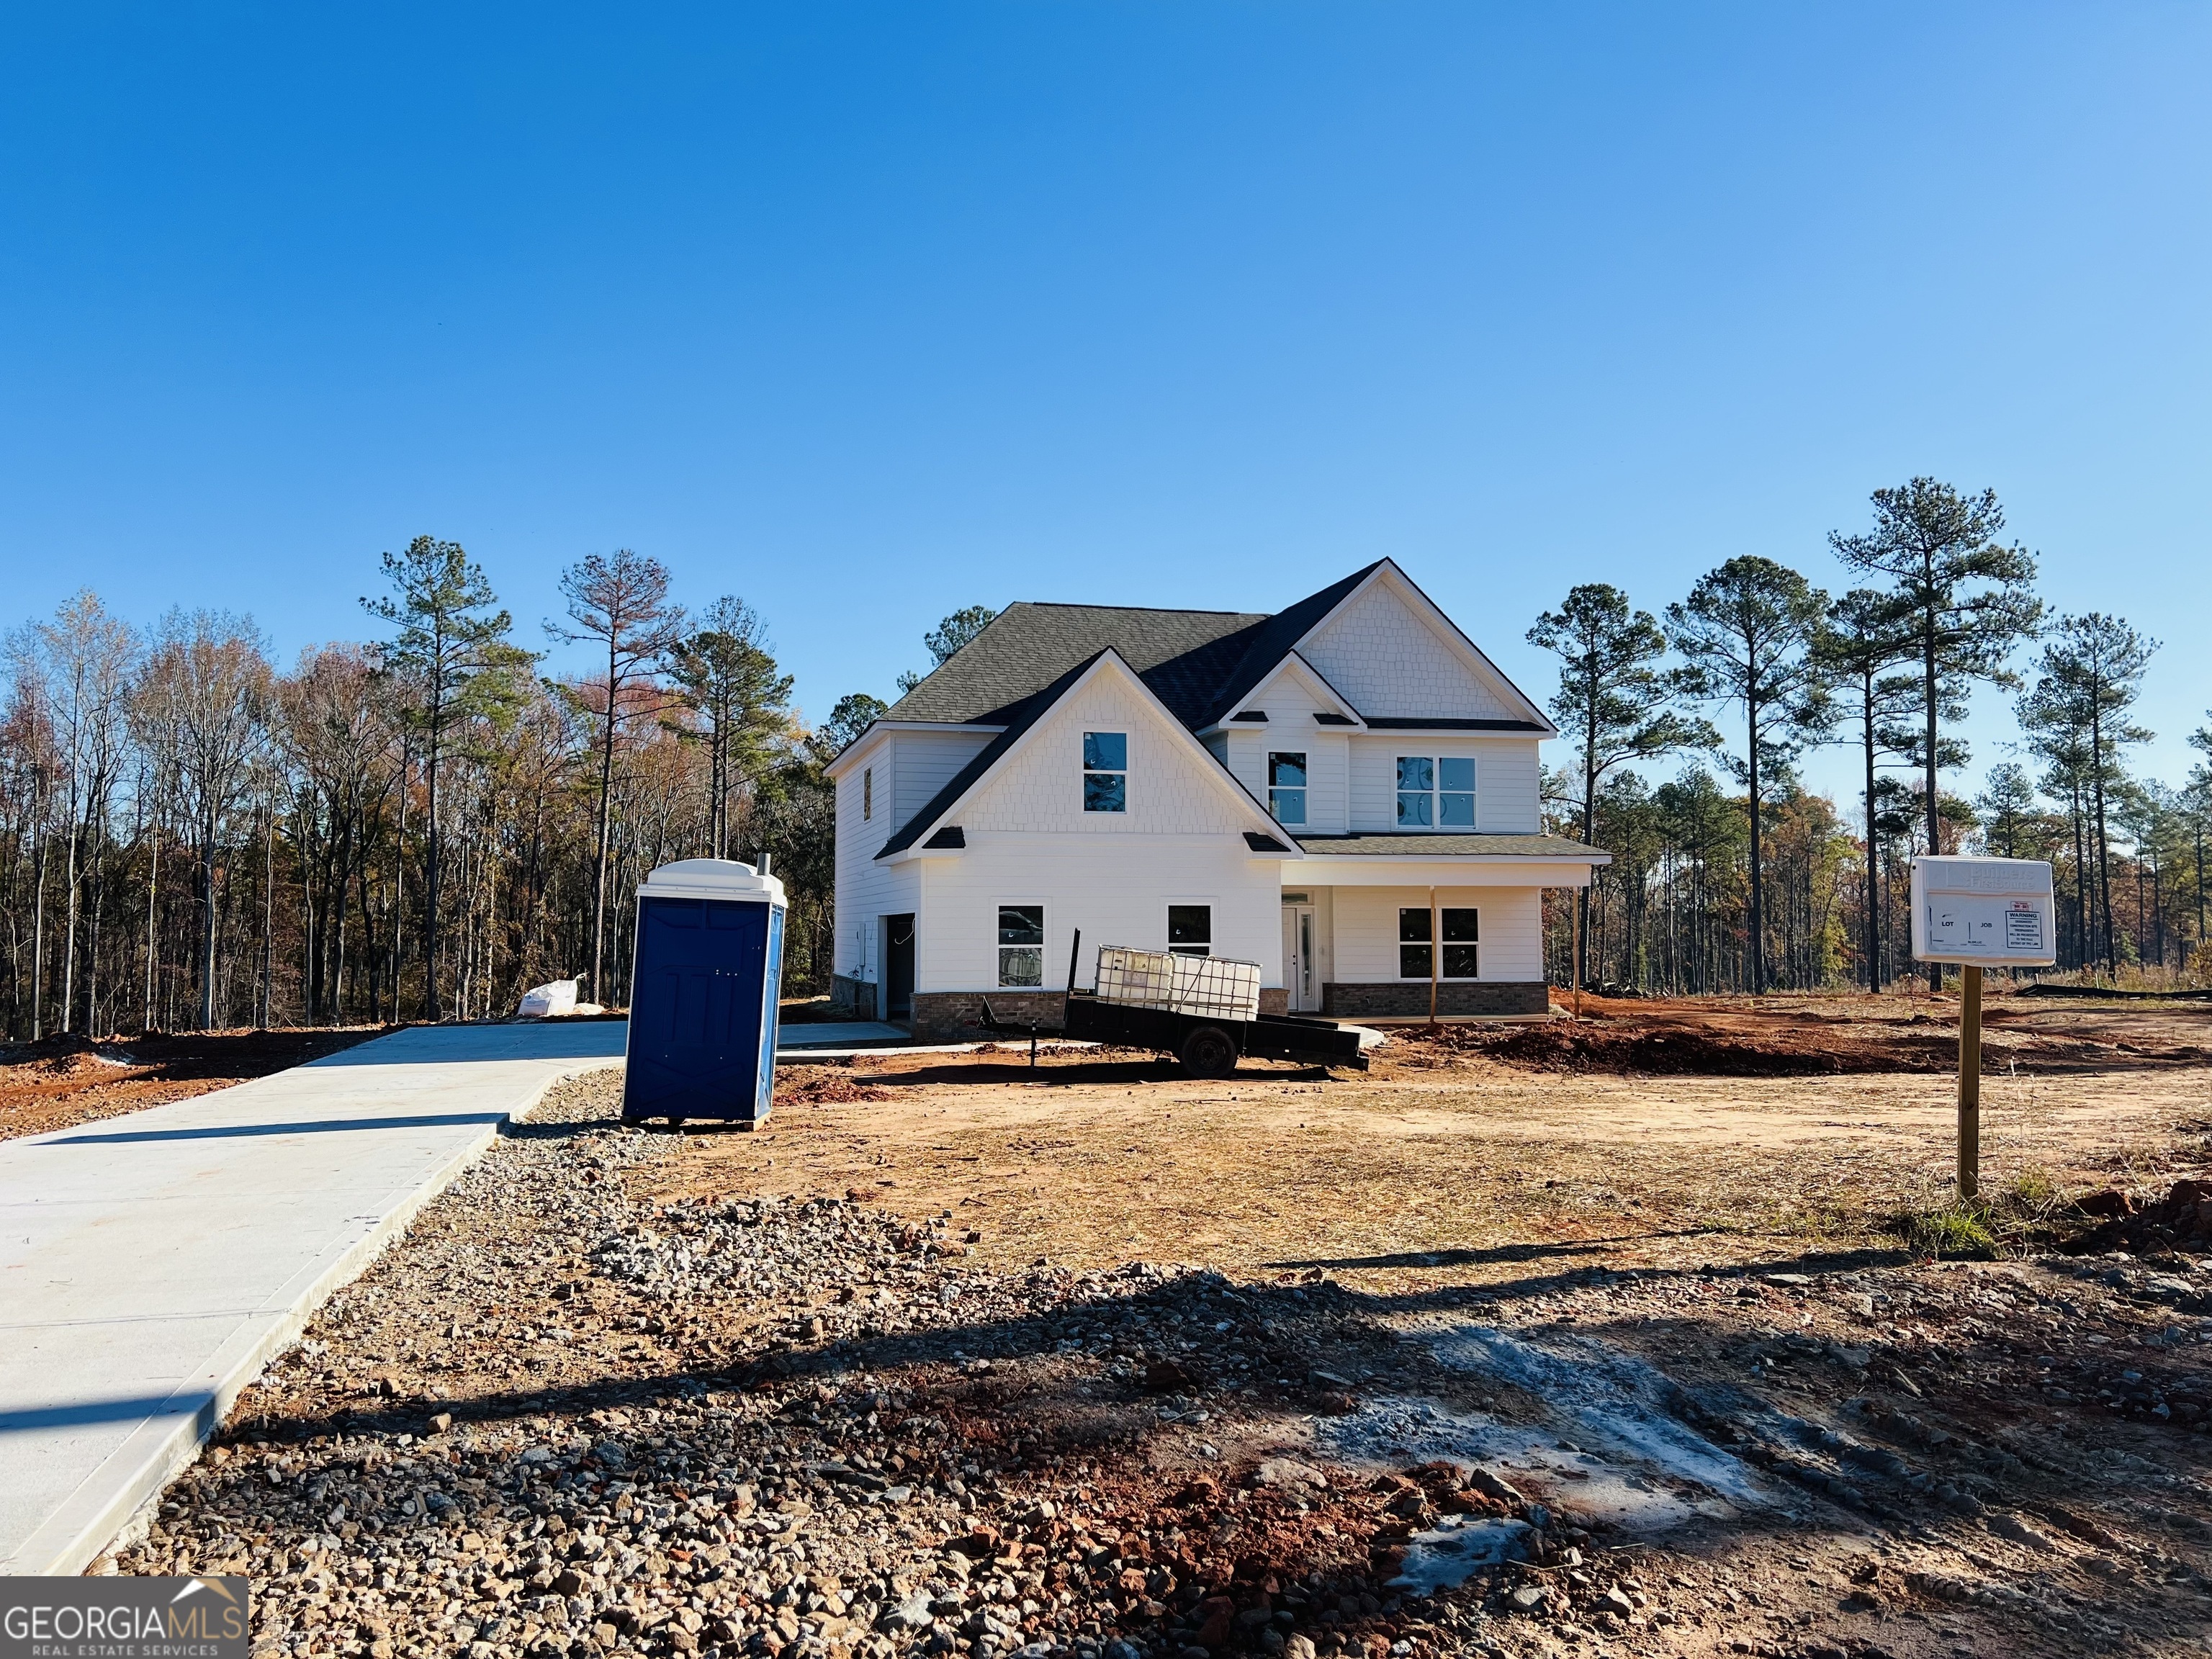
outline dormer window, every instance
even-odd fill
[[[1083,806],[1086,812],[1125,812],[1127,799],[1127,740],[1126,732],[1085,732],[1083,740],[1084,787]]]
[[[1397,757],[1396,828],[1401,830],[1442,830],[1471,831],[1476,828],[1476,763],[1471,757]]]

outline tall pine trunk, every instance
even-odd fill
[[[1931,608],[1926,614],[1923,630],[1924,772],[1927,849],[1930,857],[1940,854],[1940,806],[1938,753],[1938,677],[1935,613]],[[1931,962],[1925,965],[1930,994],[1941,990],[1942,971],[1941,963]]]

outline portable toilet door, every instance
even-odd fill
[[[771,1106],[786,901],[781,882],[741,862],[697,858],[654,869],[640,888],[623,1115],[625,1121],[711,1119],[754,1125],[766,1120]]]

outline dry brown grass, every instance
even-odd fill
[[[1213,1263],[1245,1274],[1316,1262],[1395,1287],[1511,1275],[1531,1246],[1568,1246],[1616,1266],[1744,1260],[1880,1239],[1899,1210],[1941,1202],[1954,1164],[1952,1082],[1929,1075],[1650,1079],[1515,1073],[1480,1059],[1457,1068],[1386,1066],[1375,1078],[1334,1079],[1291,1067],[1249,1067],[1225,1083],[1196,1083],[1152,1060],[1054,1054],[1034,1073],[1012,1054],[888,1059],[855,1073],[890,1097],[879,1103],[801,1102],[781,1109],[762,1134],[703,1135],[665,1182],[667,1193],[853,1191],[911,1215],[948,1211],[981,1235],[976,1249],[998,1265],[1037,1257],[1097,1267],[1134,1258]],[[2212,1069],[1990,1079],[1984,1095],[1984,1185],[2064,1192],[2107,1184],[2115,1171],[2171,1173],[2202,1157],[2202,1139],[2187,1132],[2212,1097]]]

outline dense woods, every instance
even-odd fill
[[[461,547],[425,537],[383,559],[384,590],[363,600],[368,640],[316,645],[281,667],[249,617],[175,610],[142,636],[88,592],[8,637],[8,691],[0,734],[0,1008],[11,1038],[144,1029],[483,1018],[507,1013],[530,984],[581,973],[598,1000],[625,1000],[631,892],[647,870],[680,856],[772,854],[793,899],[787,975],[802,989],[827,975],[831,880],[830,802],[820,765],[881,704],[852,698],[814,730],[799,722],[762,620],[734,596],[687,615],[658,562],[629,551],[584,560],[563,578],[566,613],[548,635],[588,647],[590,670],[550,678]]]
[[[283,666],[249,617],[178,609],[142,634],[88,592],[9,634],[0,740],[0,1016],[11,1039],[150,1029],[495,1017],[541,981],[581,974],[592,1000],[625,1002],[631,891],[652,866],[687,855],[771,856],[793,898],[787,989],[823,986],[832,933],[832,810],[823,765],[884,706],[855,693],[811,727],[797,715],[765,622],[734,595],[688,611],[667,568],[630,550],[584,559],[563,575],[564,615],[529,641],[461,547],[426,537],[383,557],[380,590],[363,599],[362,639],[314,645]],[[1873,528],[1832,539],[1844,566],[1877,580],[1833,598],[1778,561],[1731,559],[1656,616],[1607,585],[1577,586],[1528,635],[1561,662],[1552,710],[1566,742],[1547,788],[1553,827],[1613,852],[1582,915],[1588,982],[1667,993],[1889,985],[1910,971],[1905,908],[1910,859],[1930,847],[2052,860],[2061,888],[2061,968],[2104,977],[2211,978],[2205,862],[2212,830],[2212,764],[2174,785],[2134,775],[2129,757],[2148,737],[2130,713],[2158,645],[2114,616],[2046,616],[2027,552],[2001,544],[1998,505],[1925,479],[1875,495]],[[1972,759],[1953,730],[1978,682],[2013,696],[2020,739],[1971,800],[1944,787]],[[1802,787],[1802,759],[1820,744],[1848,745],[1863,788],[1842,805]],[[923,641],[942,663],[992,617],[975,606],[951,612]],[[1564,983],[1575,954],[1567,903],[1552,906],[1553,977]],[[572,675],[540,672],[550,645],[580,646],[589,665]],[[2212,726],[2192,738],[2212,763]]]

